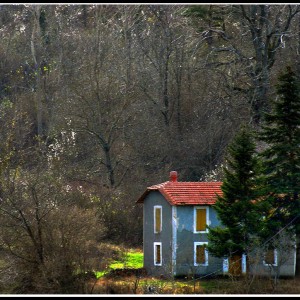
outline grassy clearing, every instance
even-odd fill
[[[125,253],[123,259],[111,263],[109,267],[112,269],[135,268],[134,269],[142,268],[143,266],[143,253],[141,252],[134,252],[132,249],[132,252],[129,252]]]
[[[102,277],[109,272],[107,271],[95,271],[95,275],[97,279],[101,278]]]
[[[143,253],[141,250],[133,249],[128,249],[124,251],[124,249],[120,248],[114,246],[115,255],[115,259],[110,259],[107,267],[105,270],[97,271],[95,273],[97,279],[101,278],[107,274],[112,270],[123,269],[138,269],[143,268]]]

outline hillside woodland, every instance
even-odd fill
[[[21,5],[0,5],[0,245],[1,255],[0,290],[13,282],[12,293],[81,293],[80,276],[93,269],[105,254],[100,245],[101,241],[142,248],[142,206],[135,203],[147,186],[166,181],[171,170],[177,170],[181,181],[222,180],[222,170],[226,148],[242,125],[248,125],[255,131],[260,131],[263,113],[270,109],[270,102],[276,95],[275,85],[280,71],[291,65],[300,73],[300,5],[290,5],[84,5],[64,4],[58,5],[25,4]],[[263,149],[262,141],[256,147]]]

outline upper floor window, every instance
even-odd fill
[[[207,242],[195,242],[194,245],[194,266],[208,266],[208,251],[206,247],[207,246]]]
[[[160,206],[156,205],[155,207],[154,205],[154,233],[158,233],[162,231],[162,206]]]
[[[196,207],[194,207],[194,233],[204,233],[208,231],[206,227],[208,224],[209,226],[209,211],[208,207],[204,207],[198,206]]]

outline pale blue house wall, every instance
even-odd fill
[[[144,261],[144,266],[149,274],[155,276],[163,275],[166,276],[172,275],[172,207],[165,199],[159,191],[154,191],[149,193],[144,200],[143,211],[144,216],[143,225],[143,239]],[[162,205],[162,229],[161,233],[154,233],[154,205]],[[154,242],[162,242],[162,266],[154,266]]]
[[[176,206],[177,214],[177,239],[176,262],[176,275],[178,276],[190,274],[204,275],[212,273],[217,274],[223,274],[223,259],[218,258],[214,257],[208,253],[208,266],[194,266],[194,242],[208,242],[207,233],[194,233],[194,206]],[[211,207],[206,206],[209,210],[209,218],[211,226],[215,226],[219,225],[219,221],[217,218],[216,211]]]

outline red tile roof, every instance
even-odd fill
[[[148,187],[144,193],[137,201],[137,203],[142,203],[147,195],[152,191],[159,191],[171,205],[198,205],[202,204],[207,205],[211,205],[215,203],[217,198],[216,194],[222,195],[222,191],[221,188],[222,182],[186,182],[170,181]]]

